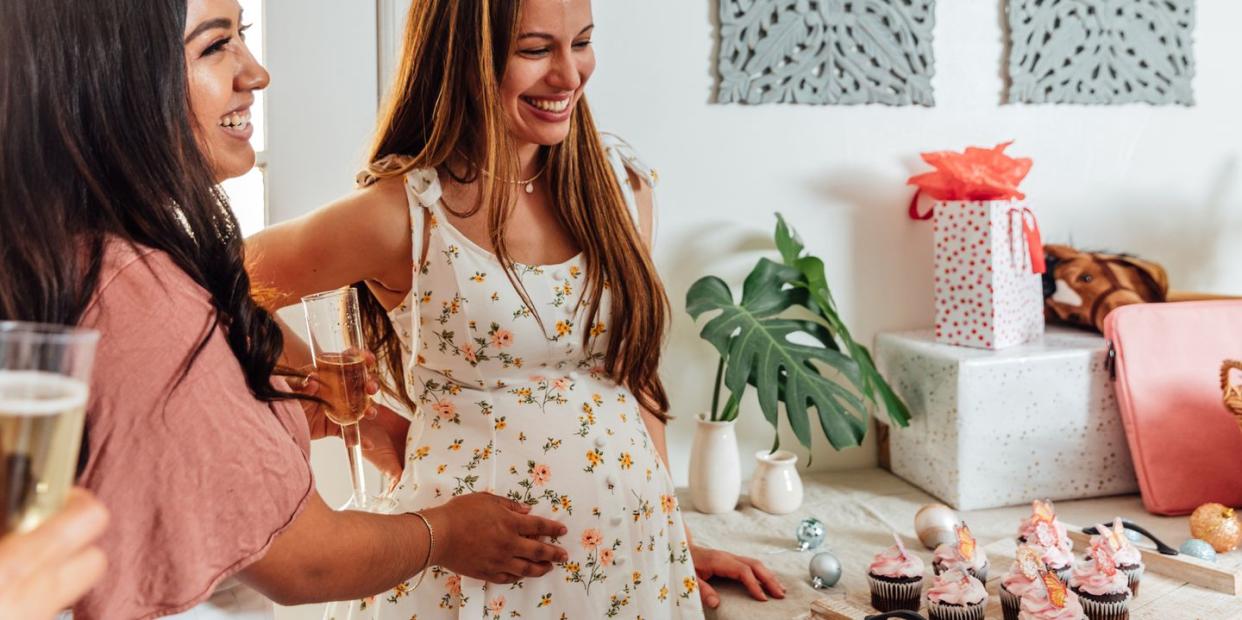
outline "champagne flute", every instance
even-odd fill
[[[30,531],[59,511],[76,476],[92,367],[99,334],[93,330],[55,325],[18,322],[0,322],[0,534]]]
[[[353,288],[346,287],[302,297],[316,374],[320,384],[318,396],[326,403],[325,414],[333,422],[340,426],[349,462],[349,470],[353,493],[342,509],[355,509],[381,513],[390,508],[391,500],[372,496],[367,493],[362,460],[360,421],[372,404],[366,390],[368,372],[357,295]]]

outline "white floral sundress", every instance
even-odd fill
[[[586,305],[578,306],[586,281],[581,254],[559,265],[516,265],[516,272],[535,308],[525,305],[494,255],[473,243],[445,219],[439,181],[435,170],[415,170],[406,176],[416,263],[422,255],[423,223],[431,228],[425,262],[417,272],[409,298],[390,313],[405,348],[408,388],[422,409],[412,422],[404,477],[396,492],[402,512],[428,508],[464,493],[486,490],[532,506],[532,513],[565,523],[569,534],[557,542],[569,550],[569,559],[547,575],[508,585],[488,584],[431,566],[416,592],[411,581],[359,605],[374,605],[383,620],[488,619],[702,618],[699,592],[673,484],[646,430],[634,395],[602,372],[609,319],[603,310],[597,323],[586,326]],[[633,216],[637,212],[625,169],[653,182],[651,170],[639,162],[627,144],[609,134],[601,135]],[[590,350],[582,350],[582,330],[596,334]]]

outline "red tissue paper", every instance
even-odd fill
[[[941,201],[979,201],[1024,199],[1025,195],[1018,190],[1018,186],[1028,173],[1032,165],[1032,160],[1028,158],[1012,158],[1004,153],[1012,141],[1000,144],[993,148],[967,147],[964,152],[944,151],[922,153],[921,158],[936,170],[909,177],[908,184],[917,186],[919,191]]]

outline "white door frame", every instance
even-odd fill
[[[355,174],[361,167],[375,126],[379,90],[378,81],[377,7],[375,2],[324,0],[266,0],[266,64],[273,78],[267,94],[267,139],[268,205],[269,223],[277,223],[298,216],[350,192]]]

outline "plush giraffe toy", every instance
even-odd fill
[[[1234,383],[1231,379],[1231,371],[1235,370],[1242,371],[1242,361],[1232,360],[1227,360],[1222,364],[1221,373],[1221,386],[1223,393],[1223,401],[1225,405],[1234,415],[1238,425],[1242,430],[1242,383]]]
[[[1047,268],[1044,278],[1045,310],[1049,318],[1085,327],[1092,327],[1103,333],[1104,319],[1112,309],[1127,304],[1166,301],[1168,293],[1168,280],[1166,271],[1158,264],[1125,255],[1084,252],[1065,245],[1045,245]]]
[[[1044,246],[1047,268],[1043,278],[1046,315],[1049,319],[1097,330],[1103,334],[1105,317],[1114,309],[1123,305],[1139,303],[1225,299],[1229,296],[1170,291],[1167,273],[1159,264],[1128,255],[1088,252],[1063,245]]]

